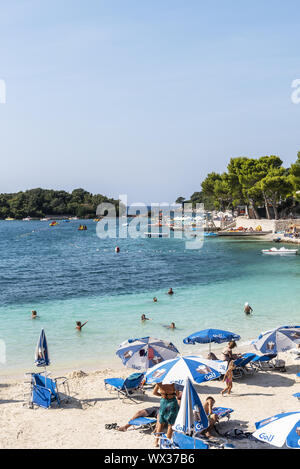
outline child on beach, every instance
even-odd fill
[[[226,388],[222,391],[221,392],[222,396],[227,390],[228,396],[231,392],[232,388],[233,374],[234,366],[234,362],[232,361],[230,361],[228,365],[228,367],[223,379],[223,383],[225,380],[226,384]]]

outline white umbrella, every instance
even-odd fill
[[[257,340],[253,342],[254,347],[259,351],[261,351],[263,354],[284,352],[295,347],[295,343],[296,344],[300,343],[300,326],[280,326],[280,327],[261,333]]]
[[[174,430],[185,434],[192,435],[202,431],[207,428],[208,428],[209,424],[207,416],[202,405],[199,397],[189,378],[186,378],[185,384],[181,400],[180,408],[175,422],[173,428]]]
[[[300,449],[300,412],[290,412],[275,415],[275,416],[265,419],[255,424],[257,429],[253,434],[254,437],[261,441],[266,442],[277,447],[282,447],[286,443],[287,446],[291,448],[296,448]]]
[[[220,376],[223,372],[217,371],[221,366],[223,371],[223,366],[213,360],[207,360],[197,356],[179,356],[173,359],[165,361],[154,366],[147,372],[145,376],[147,383],[156,383],[161,382],[165,384],[175,383],[183,386],[187,377],[195,383],[207,382]]]

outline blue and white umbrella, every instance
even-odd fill
[[[203,343],[201,344],[209,343],[211,347],[211,342],[220,343],[226,342],[234,339],[236,341],[240,339],[240,336],[232,332],[223,330],[215,329],[206,329],[194,333],[183,339],[183,344],[188,344]]]
[[[207,428],[208,428],[209,424],[207,416],[202,405],[199,397],[189,378],[186,378],[179,411],[175,422],[173,428],[176,431],[184,433],[184,434],[193,435]]]
[[[225,369],[225,372],[228,364],[226,363],[203,359],[202,357],[192,356],[180,356],[174,359],[165,361],[162,363],[155,366],[148,371],[145,376],[147,383],[157,383],[168,384],[175,383],[183,386],[187,377],[195,383],[201,383],[210,381],[217,378],[224,372],[217,369]]]
[[[289,412],[285,413],[279,414],[256,423],[255,425],[257,429],[253,434],[254,437],[261,441],[269,443],[277,447],[282,447],[286,443],[287,446],[291,448],[296,448],[300,449],[300,412]]]
[[[174,358],[180,353],[175,346],[170,342],[150,337],[143,337],[145,338],[134,339],[130,339],[122,343],[119,347],[116,353],[121,359],[124,365],[128,367],[140,370],[146,370],[166,360]]]
[[[46,337],[44,330],[42,328],[41,333],[36,347],[35,354],[35,362],[36,366],[49,366],[50,364],[50,360],[47,342]]]
[[[253,343],[255,349],[262,352],[263,354],[284,352],[295,347],[295,343],[296,344],[300,343],[300,326],[282,326],[272,330],[261,333],[257,339]]]

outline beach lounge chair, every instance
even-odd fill
[[[250,362],[250,366],[256,371],[268,371],[274,369],[275,369],[275,364],[274,360],[277,356],[277,354],[265,354],[265,355],[258,356],[260,355],[255,355],[255,356]]]
[[[128,423],[133,426],[140,430],[149,430],[154,428],[156,424],[157,420],[156,418],[146,417],[138,417],[138,418],[131,420]]]
[[[29,407],[32,408],[36,405],[47,409],[51,407],[52,403],[56,402],[59,407],[61,402],[69,398],[70,394],[69,388],[68,381],[66,377],[60,377],[52,379],[45,373],[26,373],[30,375],[30,390],[28,402]],[[64,392],[64,399],[58,389],[58,385],[63,386]]]
[[[144,395],[145,391],[142,388],[142,383],[144,379],[144,373],[134,373],[125,379],[118,378],[110,378],[104,380],[105,385],[105,389],[109,389],[111,391],[116,391],[118,395],[118,398],[123,397],[123,402],[127,398],[136,403],[138,402],[132,397]]]
[[[255,353],[246,353],[241,356],[243,357],[238,358],[234,361],[234,365],[235,367],[233,373],[233,377],[236,378],[240,378],[246,375],[250,375],[254,373],[254,369],[250,367],[251,368],[247,367],[247,366],[256,355]]]
[[[199,438],[189,436],[179,432],[173,432],[172,440],[168,438],[164,433],[160,434],[160,449],[209,449],[209,443]]]
[[[217,415],[218,419],[220,420],[224,418],[228,418],[226,419],[229,420],[231,415],[231,414],[234,410],[230,408],[218,407],[214,407],[212,410],[213,413]]]

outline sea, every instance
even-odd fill
[[[123,366],[116,354],[118,347],[124,340],[149,336],[171,341],[182,354],[207,352],[208,345],[185,345],[182,340],[190,334],[206,328],[217,328],[232,331],[242,336],[238,344],[248,345],[252,351],[251,341],[263,331],[282,325],[300,325],[300,256],[263,256],[261,250],[273,246],[272,242],[247,238],[206,237],[200,249],[186,249],[186,240],[171,238],[98,238],[94,220],[62,222],[51,228],[48,222],[34,221],[2,221],[0,223],[0,374],[5,375],[22,373],[34,369],[34,352],[42,327],[47,337],[52,369],[92,369]],[[244,313],[244,302],[249,302],[254,312],[248,316]],[[80,333],[76,329],[76,321],[88,321]],[[78,231],[79,223],[85,223],[87,231]],[[31,320],[31,310],[36,310],[39,318]],[[172,321],[177,327],[173,330],[166,328]],[[150,319],[144,322],[140,321],[143,313]],[[174,292],[172,296],[167,294],[170,286]],[[114,252],[117,245],[120,249],[119,253]]]

